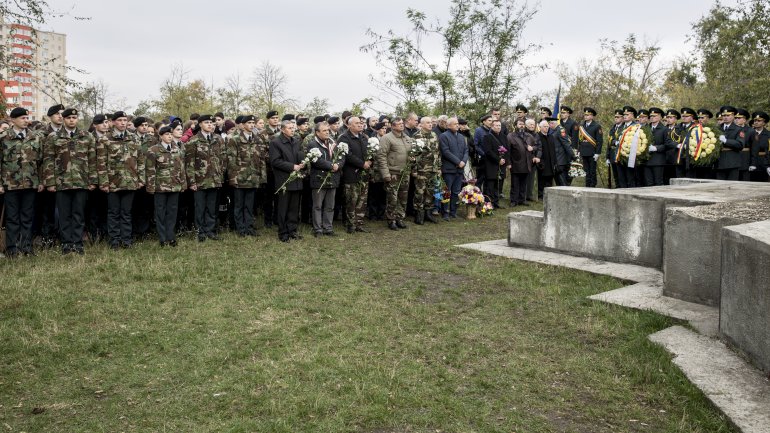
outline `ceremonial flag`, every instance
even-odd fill
[[[560,94],[561,86],[559,83],[559,85],[554,106],[553,111],[556,117],[560,122]]]

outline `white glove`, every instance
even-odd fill
[[[595,162],[598,161],[598,160],[600,156],[599,154],[595,154],[593,157],[593,158]]]
[[[725,136],[724,135],[720,135],[719,139],[723,144],[726,143],[727,140]]]
[[[651,152],[655,152],[657,151],[657,147],[653,145],[649,146],[650,153]]]
[[[682,143],[678,143],[680,144],[677,144],[677,149],[681,149],[682,145]]]
[[[769,176],[770,174],[770,168],[769,166],[766,170],[768,174]]]
[[[755,171],[756,170],[756,166],[749,166],[748,171],[751,172]]]
[[[609,167],[610,167],[611,163],[609,159],[604,160],[606,161],[606,166]],[[769,169],[770,171],[770,168]]]

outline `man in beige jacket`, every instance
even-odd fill
[[[380,139],[380,150],[377,156],[378,168],[385,184],[387,201],[385,215],[388,222],[388,227],[392,230],[404,229],[408,226],[404,222],[406,205],[408,196],[410,169],[409,161],[413,140],[404,133],[405,124],[403,118],[397,117],[391,121],[392,131]]]

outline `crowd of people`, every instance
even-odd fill
[[[93,242],[106,241],[111,249],[130,248],[137,239],[147,239],[154,231],[161,246],[175,247],[179,233],[193,233],[199,243],[219,239],[225,229],[246,237],[277,226],[280,241],[300,240],[299,224],[311,224],[313,236],[335,236],[333,221],[342,219],[347,233],[368,233],[366,221],[386,220],[389,230],[405,230],[407,214],[419,225],[457,218],[460,191],[466,183],[475,183],[494,208],[505,208],[503,185],[510,176],[509,206],[527,205],[542,198],[546,186],[572,184],[571,167],[577,165],[585,171],[585,187],[596,187],[600,158],[610,168],[606,186],[611,187],[613,177],[618,188],[663,185],[675,177],[705,177],[732,180],[768,181],[768,114],[721,106],[716,119],[708,109],[636,109],[628,105],[614,112],[614,124],[606,132],[596,119],[597,111],[585,106],[580,123],[572,118],[573,109],[562,105],[556,117],[544,106],[533,116],[525,106],[519,104],[511,121],[502,120],[500,109],[490,109],[473,130],[465,119],[447,116],[361,117],[345,111],[341,116],[306,116],[268,112],[264,118],[244,114],[228,120],[223,113],[192,115],[186,120],[170,115],[159,121],[120,112],[96,115],[85,128],[79,110],[58,105],[47,110],[48,123],[30,122],[27,110],[15,107],[0,124],[0,197],[4,214],[6,256],[34,255],[34,247],[60,247],[62,254],[84,254],[84,239]],[[720,154],[710,166],[691,164],[691,131],[708,123],[718,134]],[[650,129],[645,158],[621,158],[626,132],[642,126]]]

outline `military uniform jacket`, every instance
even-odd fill
[[[224,177],[224,172],[226,161],[226,150],[221,136],[211,133],[208,140],[201,131],[188,141],[185,146],[185,163],[188,186],[196,185],[198,189],[208,189],[221,187]]]
[[[158,138],[153,134],[149,134],[139,135],[137,134],[143,153],[147,154],[146,153],[152,145],[158,144]]]
[[[97,163],[97,142],[93,135],[83,130],[76,129],[73,136],[62,127],[58,133],[51,133],[46,139],[44,149],[44,162],[43,179],[45,187],[54,187],[58,190],[85,189],[91,185],[98,186],[99,182]]]
[[[230,137],[227,144],[228,162],[228,179],[229,185],[238,188],[258,188],[264,181],[262,175],[264,171],[262,166],[263,162],[262,154],[256,137],[252,133],[248,139],[243,131]]]
[[[339,136],[339,143],[347,143],[349,151],[345,159],[345,164],[343,170],[343,180],[345,184],[353,184],[361,181],[361,173],[364,169],[365,159],[367,155],[368,145],[368,140],[366,136],[362,131],[357,138],[352,135],[349,130]],[[370,167],[370,170],[374,169]]]
[[[570,117],[570,118],[564,121],[560,121],[559,126],[564,129],[566,134],[569,139],[571,145],[577,146],[579,141],[578,136],[578,126],[577,122]]]
[[[180,147],[181,143],[171,143],[171,149],[168,151],[163,143],[155,144],[149,148],[146,156],[146,191],[149,193],[182,192],[187,188],[187,182],[185,166],[185,155],[184,148]]]
[[[753,128],[749,126],[744,126],[742,127],[744,134],[744,147],[741,151],[741,163],[740,170],[748,170],[748,168],[751,164],[751,144],[750,142],[755,132]]]
[[[597,154],[601,154],[603,143],[603,131],[601,125],[596,121],[592,121],[588,126],[585,121],[575,128],[579,129],[576,134],[578,142],[578,147],[579,155],[587,157]],[[588,139],[588,138],[592,139],[596,145],[592,144]]]
[[[732,123],[725,129],[724,125],[718,128],[716,136],[724,135],[727,140],[723,145],[717,165],[717,169],[736,169],[741,167],[741,152],[744,147],[745,137],[745,131],[734,123]]]
[[[23,131],[24,139],[18,138],[17,134],[12,127],[0,134],[0,142],[2,149],[0,156],[0,180],[4,188],[8,190],[37,189],[41,185],[43,160],[42,138],[41,134],[33,132],[29,128]]]
[[[438,137],[433,131],[425,132],[421,129],[412,136],[415,141],[419,140],[423,140],[424,145],[424,149],[418,157],[415,166],[415,172],[422,174],[432,174],[439,173],[441,168],[441,156]]]
[[[336,146],[334,141],[330,139],[325,143],[319,141],[314,135],[314,139],[310,142],[309,149],[318,148],[321,152],[322,156],[315,162],[311,162],[310,173],[310,187],[313,189],[321,188],[323,181],[327,174],[332,170],[334,162],[332,159],[334,150]],[[345,157],[341,161],[337,162],[339,168],[337,172],[333,172],[329,179],[323,186],[323,188],[338,188],[342,175],[342,170],[345,163]]]
[[[614,124],[610,129],[608,133],[608,143],[606,147],[607,148],[605,157],[611,161],[614,161],[615,157],[618,147],[617,141],[619,141],[623,128],[623,124],[622,123],[618,124]]]
[[[294,171],[294,165],[302,162],[305,156],[301,148],[301,144],[296,137],[287,137],[282,133],[274,137],[270,142],[269,159],[274,173],[276,189],[285,183],[288,179],[291,172]],[[298,179],[286,184],[286,191],[300,191],[304,188],[302,179]]]
[[[645,164],[649,166],[662,166],[666,165],[667,152],[670,146],[669,133],[668,127],[659,122],[654,128],[651,124],[650,127],[653,135],[648,144],[656,147],[656,151],[649,150],[650,158]]]
[[[763,169],[770,166],[769,144],[770,138],[770,131],[763,129],[760,132],[754,131],[750,138],[751,152],[751,165]]]
[[[97,163],[100,188],[107,187],[110,192],[139,189],[144,182],[145,170],[145,154],[141,152],[141,146],[136,135],[126,130],[121,134],[118,130],[113,130],[102,137],[103,146],[97,146]]]

